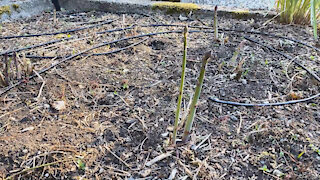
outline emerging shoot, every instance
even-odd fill
[[[213,23],[214,29],[214,39],[217,40],[218,40],[218,31],[217,16],[217,6],[215,6],[214,13],[214,25]]]
[[[235,67],[237,63],[236,64],[237,59],[240,54],[240,53],[244,47],[245,43],[245,40],[241,41],[240,43],[234,52],[232,57],[230,61],[230,66]]]
[[[53,23],[56,24],[57,22],[56,13],[56,9],[54,9],[53,12]]]
[[[239,81],[243,72],[243,68],[242,67],[246,59],[247,58],[243,58],[239,63],[237,67],[235,68],[234,73],[236,73],[236,75],[234,79],[237,79],[235,80]]]
[[[197,103],[200,95],[204,79],[205,74],[206,66],[210,57],[211,57],[211,50],[204,55],[204,56],[202,60],[202,64],[200,73],[195,91],[190,107],[188,114],[188,115],[184,130],[182,141],[185,142],[189,139],[189,136],[191,132],[192,126],[193,123],[196,110]]]
[[[181,105],[182,101],[183,92],[185,76],[186,63],[187,49],[187,41],[188,27],[186,26],[183,33],[184,35],[184,50],[183,54],[182,69],[181,80],[179,94],[177,106],[175,117],[174,127],[173,134],[172,144],[175,145],[176,143],[176,139],[177,135],[178,125],[180,114]]]

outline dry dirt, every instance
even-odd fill
[[[189,144],[175,148],[170,147],[168,143],[172,130],[180,80],[183,44],[182,33],[158,35],[146,39],[140,44],[110,55],[96,56],[79,56],[61,64],[33,79],[28,79],[24,76],[23,83],[0,96],[0,176],[4,178],[23,179],[169,179],[236,179],[320,179],[320,124],[319,97],[307,102],[290,105],[252,108],[220,104],[211,101],[207,98],[213,96],[224,100],[253,103],[278,102],[304,98],[319,93],[319,83],[289,60],[267,49],[243,39],[244,35],[260,41],[293,57],[320,76],[320,63],[319,52],[286,40],[251,34],[227,32],[220,31],[223,40],[219,43],[214,40],[212,33],[189,33],[188,38],[188,58],[183,108],[186,109],[196,84],[203,54],[211,49],[214,58],[208,64],[205,81],[198,105],[192,136]],[[100,43],[140,34],[183,29],[182,27],[137,27],[132,29],[101,34],[97,32],[134,25],[153,24],[158,23],[203,26],[202,22],[212,27],[212,19],[180,21],[177,15],[152,14],[152,17],[135,14],[114,14],[91,12],[90,13],[58,14],[58,21],[54,24],[52,14],[48,13],[30,19],[1,24],[0,28],[1,36],[44,33],[90,26],[96,21],[116,19],[113,23],[103,25],[73,33],[24,38],[2,39],[0,43],[1,52],[69,37],[73,39],[19,52],[19,55],[61,57],[73,55],[90,48]],[[313,45],[311,28],[289,25],[282,25],[275,22],[263,25],[268,19],[242,19],[222,17],[218,20],[221,28],[262,31],[298,39]],[[101,53],[122,48],[142,40],[142,38],[124,41],[95,49],[84,54]],[[36,72],[61,60],[61,58],[30,58]],[[232,78],[234,66],[244,59],[243,72],[239,81]],[[244,45],[235,65],[230,60],[242,40]],[[56,102],[63,102],[66,106],[59,110],[55,109]],[[2,55],[0,71],[4,72],[4,59]],[[153,164],[153,158],[166,156]]]

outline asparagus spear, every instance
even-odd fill
[[[211,57],[211,51],[210,51],[206,53],[202,60],[202,65],[196,88],[195,91],[190,107],[183,135],[182,141],[185,142],[187,141],[190,135],[192,126],[193,123],[196,110],[196,106],[200,95],[204,79],[205,74],[206,66],[210,57]]]
[[[217,19],[217,6],[215,6],[214,13],[214,25],[213,23],[214,29],[214,36],[215,40],[218,40],[218,27],[217,22],[218,24]]]
[[[176,140],[178,125],[180,114],[181,105],[182,101],[183,91],[184,85],[185,73],[186,65],[187,47],[187,41],[188,27],[186,26],[183,33],[184,35],[184,51],[183,56],[182,69],[181,80],[179,94],[177,106],[175,117],[174,127],[172,143],[174,145],[176,144]]]

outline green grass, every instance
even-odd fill
[[[282,23],[295,24],[301,24],[306,25],[310,23],[313,26],[314,36],[316,40],[318,38],[317,31],[317,20],[320,20],[320,1],[318,0],[278,0],[277,3],[277,9],[280,14],[280,20]]]

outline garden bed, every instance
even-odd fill
[[[172,130],[180,80],[183,44],[182,33],[173,31],[182,31],[185,24],[192,26],[212,26],[212,19],[181,21],[174,15],[151,14],[152,16],[137,14],[112,14],[96,12],[57,15],[58,21],[54,23],[52,14],[45,13],[38,17],[2,24],[0,31],[2,37],[7,36],[50,33],[74,29],[79,29],[63,34],[47,35],[19,38],[1,39],[0,48],[2,52],[54,41],[44,46],[19,51],[29,58],[37,74],[33,73],[32,79],[24,77],[21,81],[14,80],[10,84],[19,84],[6,92],[7,87],[1,88],[0,115],[0,173],[1,177],[76,179],[82,177],[90,179],[123,179],[127,178],[166,179],[176,171],[175,179],[194,177],[201,179],[274,179],[278,178],[295,179],[319,179],[320,169],[319,139],[320,135],[320,126],[319,97],[306,102],[278,106],[256,107],[246,107],[223,104],[212,101],[209,97],[240,103],[255,104],[285,102],[303,99],[319,93],[319,82],[289,59],[271,50],[243,38],[245,36],[281,51],[320,76],[319,52],[314,49],[298,44],[286,39],[259,35],[242,31],[258,31],[293,38],[313,45],[311,28],[302,26],[280,25],[275,22],[264,24],[268,19],[232,19],[221,17],[218,26],[227,30],[237,29],[241,32],[219,30],[223,40],[219,42],[214,40],[212,30],[201,28],[188,28],[199,32],[190,32],[188,38],[188,58],[183,108],[187,107],[197,81],[201,59],[205,52],[212,50],[213,57],[208,65],[202,93],[199,100],[193,134],[189,145],[180,146],[175,149],[169,146],[168,140]],[[238,81],[233,78],[234,68],[230,59],[242,41],[244,45],[236,62],[245,58],[242,75]],[[125,40],[115,43],[104,43],[139,35],[166,31],[170,33]],[[141,26],[151,24],[173,24],[182,26]],[[152,164],[155,157],[166,157]],[[104,45],[89,51],[85,51],[100,44]],[[111,52],[122,48],[121,52]],[[86,29],[78,30],[82,27],[91,27]]]

